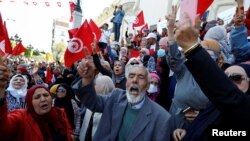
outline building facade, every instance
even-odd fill
[[[126,29],[133,20],[132,20],[137,14],[140,10],[144,10],[144,17],[146,24],[147,22],[150,27],[156,27],[159,22],[159,21],[163,21],[165,20],[165,16],[171,11],[171,5],[173,4],[178,5],[180,0],[143,0],[145,1],[139,0],[116,0],[108,7],[104,8],[103,12],[97,17],[96,17],[95,21],[99,26],[106,22],[107,23],[112,26],[112,22],[111,24],[110,20],[113,16],[114,6],[122,4],[126,14],[125,13],[124,21],[122,25],[121,33],[122,33],[123,37]],[[224,11],[225,11],[234,7],[236,7],[236,3],[235,0],[214,0],[214,1],[208,10],[210,11],[208,18],[208,20],[212,20],[216,19],[218,15]]]

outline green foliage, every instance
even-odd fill
[[[61,57],[62,57],[64,53],[66,48],[66,44],[63,42],[59,42],[55,43],[54,47],[52,49],[53,54],[54,58],[54,60],[59,61]]]

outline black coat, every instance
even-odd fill
[[[207,52],[203,48],[199,47],[190,53],[187,57],[186,65],[200,87],[204,93],[209,99],[216,109],[220,112],[220,116],[219,120],[214,120],[217,122],[216,125],[211,125],[206,129],[206,133],[202,133],[210,136],[212,141],[216,139],[210,135],[212,135],[212,129],[218,128],[221,131],[230,131],[231,129],[234,131],[247,131],[247,136],[250,137],[250,96],[245,94],[240,90],[237,87],[224,73],[211,58]]]

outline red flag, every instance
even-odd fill
[[[94,38],[95,37],[98,42],[101,36],[102,32],[100,29],[91,18],[89,24],[89,25],[91,29],[93,34],[94,34]]]
[[[8,33],[8,31],[6,27],[6,22],[4,22],[4,26],[5,36],[4,35],[5,41],[5,53],[12,54],[12,48]]]
[[[197,13],[200,14],[201,17],[204,13],[213,2],[215,0],[198,0]]]
[[[130,55],[130,57],[138,57],[139,56],[139,52],[141,51],[137,50],[131,50]]]
[[[95,44],[97,44],[100,39],[102,32],[100,29],[91,18],[89,24],[89,25],[92,31],[92,35],[93,33],[95,40],[96,38],[97,43]],[[98,45],[96,45],[98,47],[96,49],[98,53],[100,51],[100,47],[99,49]]]
[[[136,27],[141,26],[145,24],[143,11],[141,11],[137,16],[132,26],[132,27]]]
[[[5,55],[5,53],[11,54],[12,53],[12,49],[8,34],[7,27],[6,29],[6,25],[5,21],[3,25],[3,22],[2,17],[0,12],[0,44],[1,56]]]
[[[36,7],[37,3],[36,1],[35,1],[32,2]]]
[[[83,52],[83,47],[86,46],[91,54],[92,52],[91,43],[93,42],[94,36],[88,24],[87,20],[84,21],[84,22],[70,41],[64,55],[64,58],[65,66],[69,68],[73,63],[85,57],[84,50]]]
[[[148,24],[146,24],[141,28],[140,32],[141,34],[144,33],[144,30],[148,30],[149,28],[148,29]]]
[[[76,33],[77,33],[78,29],[79,28],[76,28],[68,30],[69,37],[71,40]]]
[[[84,44],[84,47],[85,45],[88,49],[90,54],[92,54],[92,49],[91,44],[94,40],[94,38],[95,38],[89,25],[86,19],[83,24],[81,26],[76,34],[79,34]]]
[[[24,4],[28,5],[30,3],[28,1],[24,1],[23,0]]]
[[[50,5],[51,4],[47,1],[46,0],[45,4],[48,8]]]
[[[20,55],[21,53],[26,51],[27,49],[23,46],[21,42],[19,42],[13,50],[12,55]]]
[[[74,2],[70,1],[69,3],[70,7],[70,22],[73,22],[73,14],[75,6],[76,6]]]
[[[4,39],[5,34],[3,33],[5,33],[2,17],[0,12],[0,55],[3,56],[5,55],[5,37]]]
[[[58,7],[61,7],[61,2],[57,2]]]
[[[45,83],[50,84],[52,83],[53,73],[52,75],[51,68],[49,67],[47,67],[46,72],[46,76]]]

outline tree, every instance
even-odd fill
[[[55,62],[56,61],[60,61],[61,58],[64,54],[66,48],[66,44],[65,43],[61,41],[62,42],[59,42],[55,43],[55,45],[53,49],[52,50]]]
[[[34,47],[30,44],[25,48],[27,48],[26,52],[24,54],[25,57],[29,58],[33,56],[33,51]]]

